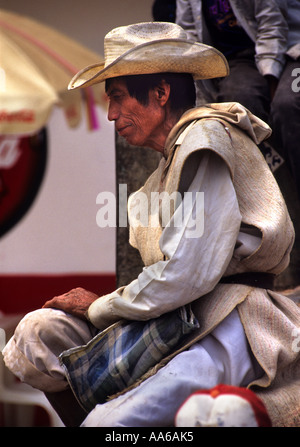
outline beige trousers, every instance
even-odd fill
[[[58,356],[64,351],[72,347],[86,344],[99,331],[86,321],[81,320],[62,311],[54,309],[39,309],[28,314],[23,318],[16,329],[14,336],[10,339],[3,351],[4,361],[7,367],[22,381],[44,392],[56,392],[65,390],[68,386],[64,371],[58,360]]]

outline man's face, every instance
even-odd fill
[[[115,79],[111,83],[108,89],[107,93],[109,100],[108,119],[115,122],[116,129],[119,134],[126,139],[129,144],[155,148],[154,144],[158,138],[164,123],[164,111],[157,100],[154,91],[150,91],[149,96],[149,101],[148,105],[144,105],[137,101],[137,99],[130,96],[124,80]]]

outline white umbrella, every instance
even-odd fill
[[[70,80],[76,72],[88,65],[101,62],[103,58],[72,39],[57,31],[28,17],[9,12],[0,9],[0,134],[23,134],[34,133],[46,125],[53,107],[57,105],[63,107],[67,121],[70,127],[76,127],[80,122],[82,115],[82,105],[84,104],[88,113],[89,128],[97,128],[96,116],[94,107],[96,103],[106,108],[105,94],[102,84],[78,91],[68,91],[67,87]]]

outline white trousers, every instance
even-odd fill
[[[86,418],[81,426],[124,427],[172,427],[177,409],[190,394],[199,389],[208,389],[222,383],[237,386],[245,386],[263,374],[257,362],[252,355],[237,311],[235,309],[213,332],[187,350],[177,355],[164,367],[134,389],[104,404],[97,405]],[[72,347],[85,344],[94,336],[97,330],[87,323],[58,310],[50,309],[42,309],[33,312],[24,317],[3,352],[5,364],[19,379],[43,391],[50,392],[61,391],[67,388],[68,384],[63,370],[58,361],[58,355],[63,351]]]

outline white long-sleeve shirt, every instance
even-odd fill
[[[89,319],[97,328],[102,329],[121,319],[138,320],[145,320],[156,317],[190,302],[211,291],[223,275],[234,253],[238,256],[246,256],[254,250],[260,243],[260,238],[241,232],[241,217],[235,192],[229,171],[224,161],[214,153],[206,153],[200,157],[201,162],[187,192],[193,193],[193,201],[185,196],[171,219],[176,220],[176,213],[182,214],[184,209],[184,220],[181,226],[169,225],[164,228],[160,241],[160,248],[165,260],[153,264],[144,268],[140,275],[128,285],[99,298],[89,307],[88,314]],[[202,235],[193,237],[193,230],[202,219],[204,224]],[[200,206],[201,201],[197,200],[197,192],[204,192],[204,207]]]

